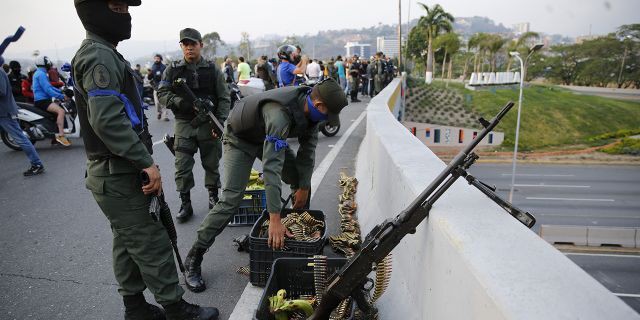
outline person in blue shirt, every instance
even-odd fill
[[[22,129],[17,121],[18,109],[12,93],[12,90],[8,76],[4,71],[0,70],[0,128],[6,132],[21,148],[26,154],[30,161],[31,165],[23,174],[25,176],[31,176],[40,174],[44,172],[44,167],[42,162],[32,143],[30,141],[24,134]],[[4,60],[0,55],[0,66]]]
[[[335,63],[335,67],[337,68],[338,73],[339,83],[342,89],[346,92],[347,90],[347,82],[345,68],[344,63],[342,57],[338,55]]]
[[[61,90],[54,87],[50,84],[47,74],[47,71],[52,65],[51,61],[45,56],[36,59],[36,65],[38,68],[34,74],[32,88],[34,95],[34,106],[41,109],[57,115],[56,121],[58,128],[58,133],[55,137],[55,141],[68,148],[71,144],[64,134],[64,120],[65,112],[63,108],[55,102],[52,101],[53,98],[60,100],[66,100],[69,98],[63,94]]]
[[[282,45],[278,50],[277,54],[280,61],[277,72],[278,76],[279,87],[292,86],[298,85],[295,80],[296,78],[296,74],[304,74],[306,71],[306,62],[303,61],[299,66],[295,66],[300,62],[300,57],[297,51],[296,47],[289,45]]]

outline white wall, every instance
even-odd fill
[[[393,272],[390,287],[378,303],[382,319],[640,319],[640,316],[566,257],[518,222],[478,191],[459,180],[433,207],[430,218],[419,226],[415,234],[407,236],[394,251]],[[356,175],[359,181],[357,196],[359,221],[365,234],[384,219],[394,217],[416,197],[446,165],[397,121],[390,112],[399,99],[392,96],[401,80],[396,78],[383,92],[370,101],[367,111],[367,132],[359,151],[356,168]]]

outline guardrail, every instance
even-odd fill
[[[590,246],[594,247],[607,246],[614,246],[628,248],[640,248],[640,228],[613,227],[601,226],[596,227],[590,226],[549,225],[541,225],[539,233],[540,237],[551,244],[571,244],[579,246]]]
[[[377,303],[382,319],[640,319],[639,315],[566,257],[533,232],[522,225],[474,188],[459,180],[435,205],[428,221],[424,222],[393,251],[393,273],[389,289]],[[413,200],[446,165],[395,119],[392,114],[398,107],[399,100],[397,94],[401,79],[396,79],[372,100],[367,109],[367,131],[359,150],[356,166],[356,176],[359,181],[357,197],[359,220],[364,234],[386,218],[395,216]]]

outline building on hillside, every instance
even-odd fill
[[[586,41],[594,40],[601,37],[600,35],[585,35],[583,36],[577,36],[575,40],[576,44],[580,44]]]
[[[399,46],[397,37],[377,37],[377,51],[382,52],[388,57],[397,57],[399,53]],[[403,45],[406,39],[402,38]]]
[[[528,22],[524,22],[522,23],[518,23],[513,25],[512,27],[513,31],[517,34],[522,34],[530,31],[530,23]]]
[[[344,46],[346,50],[346,57],[350,57],[354,55],[358,55],[360,57],[370,57],[372,53],[371,52],[371,46],[370,44],[366,44],[355,42],[347,42],[345,46]]]

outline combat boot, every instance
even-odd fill
[[[125,320],[166,320],[164,311],[160,308],[154,305],[147,303],[142,293],[140,293],[133,295],[123,296],[123,300],[125,307]]]
[[[185,283],[188,289],[193,292],[201,292],[205,290],[206,286],[201,274],[201,265],[203,260],[203,256],[207,249],[201,249],[194,247],[192,247],[189,252],[185,259],[184,264],[186,270],[185,275]]]
[[[197,305],[189,303],[181,299],[180,301],[172,304],[166,305],[164,307],[166,311],[167,320],[217,320],[219,316],[219,312],[217,308],[211,307],[201,307]]]
[[[209,196],[209,209],[210,211],[219,200],[218,194],[218,190],[217,188],[213,188],[208,190]]]
[[[176,220],[181,223],[185,222],[189,220],[193,214],[193,209],[191,203],[190,196],[190,192],[185,192],[187,193],[180,193],[181,205],[181,206],[177,215],[176,216]]]

